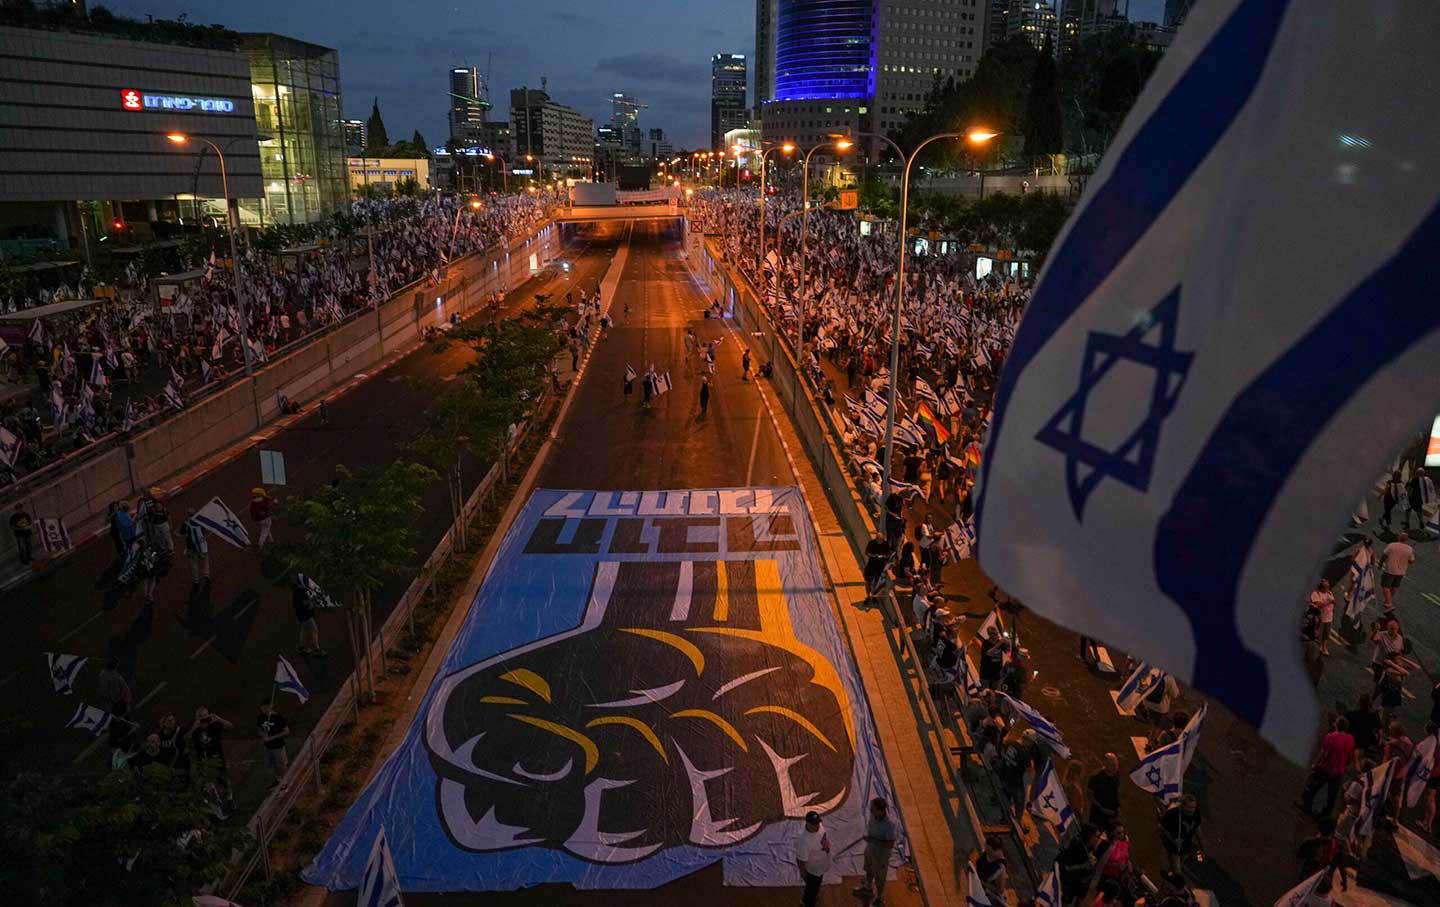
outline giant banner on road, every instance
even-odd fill
[[[341,890],[358,885],[372,839],[383,824],[404,891],[507,890],[565,881],[582,888],[654,888],[722,860],[726,885],[798,885],[790,845],[807,810],[823,814],[835,858],[834,874],[860,874],[866,802],[875,795],[893,800],[863,693],[822,582],[803,498],[793,487],[645,492],[537,491],[516,519],[403,743],[351,809],[305,876],[310,882]]]

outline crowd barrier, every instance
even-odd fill
[[[110,502],[136,496],[252,433],[279,414],[279,394],[299,403],[312,401],[419,340],[427,328],[445,323],[453,313],[463,317],[484,305],[489,293],[517,288],[561,248],[561,229],[549,220],[503,250],[465,255],[452,264],[440,284],[427,277],[408,285],[377,306],[357,311],[338,323],[280,349],[251,376],[237,375],[186,405],[185,409],[128,436],[115,435],[0,491],[0,508],[7,514],[20,502],[34,518],[62,519],[77,545],[102,528]],[[8,534],[0,554],[0,576],[14,570],[19,554]]]

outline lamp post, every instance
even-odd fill
[[[760,257],[762,273],[766,256],[765,240],[766,234],[765,210],[766,194],[766,157],[771,153],[777,150],[787,154],[793,153],[796,146],[792,143],[787,142],[779,146],[768,149],[762,152],[761,157],[760,202]]]
[[[214,143],[207,139],[195,137],[215,151],[219,161],[222,179],[222,191],[224,195],[227,214],[228,235],[233,268],[236,299],[241,311],[239,322],[245,376],[253,376],[253,371],[248,336],[248,308],[241,278],[240,265],[235,236],[235,218],[231,213],[227,171],[222,150]],[[174,132],[165,134],[170,142],[179,145],[185,145],[192,137],[183,133]],[[257,425],[259,417],[257,399]]]
[[[449,257],[453,259],[453,246],[458,234],[458,224],[460,216],[465,207],[458,205],[452,228],[452,235],[448,244],[449,252]],[[469,203],[469,207],[473,210],[480,210],[483,206],[481,201],[477,198],[472,198]]]
[[[503,191],[508,195],[508,163],[502,155],[497,152],[491,151],[484,155],[488,160],[492,162],[497,158],[501,161],[502,179],[502,183]]]
[[[911,168],[919,153],[929,144],[938,140],[963,138],[974,145],[981,145],[999,134],[976,126],[963,132],[941,133],[927,138],[918,145],[906,160],[902,178],[902,194],[895,304],[891,330],[890,374],[884,459],[882,463],[882,484],[880,508],[880,531],[888,536],[888,513],[886,505],[890,494],[898,375],[899,341],[905,286],[905,264],[907,251],[908,191]]]
[[[807,152],[804,159],[802,194],[802,219],[801,278],[800,296],[798,307],[796,354],[798,362],[803,346],[803,329],[808,277],[808,263],[807,259],[808,245],[808,170],[810,158],[818,149],[832,146],[839,152],[843,153],[853,146],[853,141],[842,138],[817,144]]]

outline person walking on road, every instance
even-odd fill
[[[266,760],[274,775],[271,787],[279,785],[288,767],[288,753],[286,747],[286,739],[290,728],[284,716],[274,708],[273,702],[264,699],[260,704],[260,710],[257,720],[257,728],[265,750]]]
[[[330,409],[328,399],[322,398],[319,402],[317,407],[320,419],[320,423],[322,427],[328,426]]]
[[[1199,852],[1201,847],[1200,831],[1202,820],[1194,794],[1185,794],[1179,803],[1168,808],[1160,817],[1160,832],[1162,844],[1166,852],[1169,870],[1180,872],[1184,860],[1193,853]]]
[[[1391,530],[1393,513],[1398,507],[1403,511],[1406,505],[1407,493],[1399,471],[1394,471],[1383,492],[1381,501],[1383,508],[1381,520],[1387,532]]]
[[[263,487],[255,487],[252,491],[252,495],[249,506],[252,521],[256,524],[257,533],[256,548],[262,548],[269,542],[273,542],[272,532],[273,518],[273,502]]]
[[[655,388],[653,366],[644,374],[642,381],[642,406],[646,408],[650,407]]]
[[[299,628],[299,643],[298,650],[301,655],[312,655],[323,658],[329,654],[320,647],[318,627],[310,592],[306,585],[297,578],[292,595],[292,605]]]
[[[181,527],[192,576],[192,585],[208,584],[210,580],[210,565],[208,543],[205,530],[195,519],[196,511],[194,507],[187,509],[187,518]]]
[[[888,804],[884,799],[877,797],[871,801],[869,815],[864,836],[865,845],[864,856],[864,883],[853,892],[858,896],[870,898],[870,907],[884,907],[883,892],[887,879],[890,858],[898,838],[898,829],[895,822],[888,815]]]
[[[751,359],[751,353],[748,347],[742,352],[742,381],[750,381]]]
[[[702,383],[699,390],[699,400],[700,412],[702,416],[707,413],[711,392],[708,376],[702,376]]]
[[[131,698],[130,686],[120,671],[118,659],[114,657],[109,657],[104,667],[97,676],[98,693],[112,716],[123,717],[128,714]]]
[[[139,529],[146,537],[152,546],[168,557],[174,554],[174,542],[168,509],[160,499],[162,491],[159,487],[151,487],[146,494],[139,502],[136,511]]]
[[[1105,832],[1118,821],[1120,812],[1119,784],[1120,768],[1118,757],[1112,752],[1106,752],[1103,757],[1103,765],[1090,779],[1087,785],[1091,800],[1089,819],[1090,823]]]
[[[17,502],[10,517],[10,527],[15,540],[19,561],[22,566],[29,566],[32,561],[32,551],[33,519],[22,502]]]
[[[1393,596],[1400,586],[1410,566],[1416,559],[1413,547],[1408,544],[1408,533],[1401,531],[1395,541],[1388,544],[1382,552],[1382,572],[1381,583],[1386,613],[1393,612]]]
[[[794,844],[794,858],[804,885],[801,907],[815,907],[823,877],[830,867],[832,858],[830,842],[818,812],[812,810],[806,813],[803,826]]]

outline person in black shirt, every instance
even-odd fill
[[[878,531],[867,544],[865,551],[866,559],[864,574],[867,590],[867,603],[875,598],[877,588],[887,568],[894,549],[890,541]]]
[[[14,536],[20,564],[27,567],[32,562],[32,538],[33,522],[32,518],[25,508],[23,503],[17,503],[9,521],[10,527]]]
[[[1370,694],[1361,694],[1358,698],[1355,708],[1345,714],[1349,728],[1349,732],[1354,739],[1357,754],[1374,749],[1379,744],[1382,721],[1379,712],[1375,710]]]
[[[885,502],[886,520],[886,536],[893,544],[903,537],[905,528],[904,510],[905,504],[903,496],[897,491],[892,490]]]
[[[328,654],[320,647],[318,626],[310,591],[306,584],[297,578],[292,595],[292,605],[299,627],[299,645],[298,650],[301,655],[312,655],[323,658]]]
[[[1120,768],[1118,758],[1114,753],[1106,753],[1103,758],[1105,763],[1090,779],[1087,786],[1090,793],[1091,803],[1089,822],[1103,830],[1108,829],[1118,821],[1120,810],[1119,788]]]
[[[232,723],[209,712],[206,707],[202,706],[197,709],[191,733],[192,750],[197,764],[204,765],[212,760],[217,763],[222,774],[226,766],[223,745],[223,734],[233,727]]]
[[[189,760],[186,737],[173,713],[166,713],[161,719],[158,733],[159,749],[159,762],[183,775],[188,775],[189,767]]]
[[[1169,868],[1177,872],[1182,870],[1183,860],[1199,848],[1201,820],[1195,795],[1187,794],[1182,797],[1181,802],[1170,807],[1160,817],[1161,842],[1166,851]]]
[[[129,760],[129,767],[137,771],[141,771],[147,766],[153,764],[164,764],[161,754],[161,747],[159,735],[151,732],[146,738],[142,747]]]
[[[279,783],[288,767],[288,753],[286,749],[286,738],[290,728],[284,716],[278,712],[270,701],[262,701],[257,719],[257,728],[265,749],[266,759],[275,776],[275,780],[272,786]]]
[[[1060,852],[1057,857],[1063,895],[1067,903],[1075,901],[1088,891],[1097,866],[1096,850],[1101,839],[1101,830],[1093,825],[1087,824]]]

